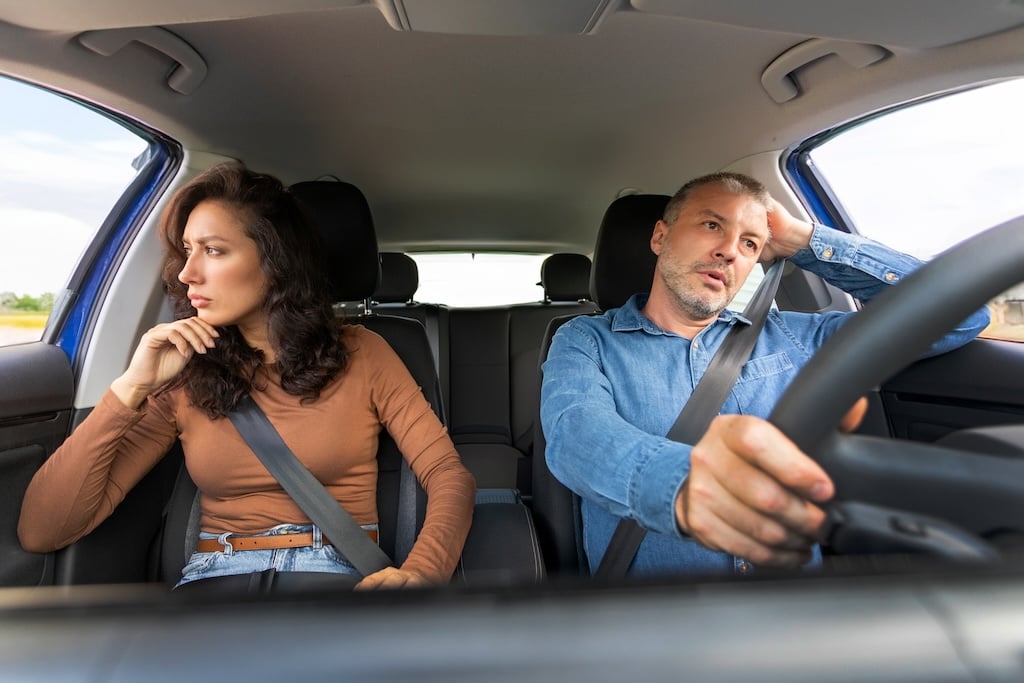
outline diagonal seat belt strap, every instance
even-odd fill
[[[719,412],[734,384],[743,365],[749,357],[765,323],[781,277],[784,261],[778,260],[770,267],[751,300],[742,313],[752,324],[745,325],[736,322],[720,346],[708,368],[690,396],[666,437],[677,442],[695,444],[703,435],[711,421]],[[647,531],[632,519],[621,519],[615,530],[595,575],[599,578],[616,578],[625,576]]]
[[[365,576],[392,565],[390,558],[366,533],[359,525],[292,452],[263,412],[250,396],[244,396],[233,411],[227,415],[242,437],[275,479],[338,550]]]

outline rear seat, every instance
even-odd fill
[[[525,456],[520,462],[518,484],[524,495],[529,495],[532,487],[532,462],[535,420],[539,412],[540,385],[539,362],[541,348],[546,329],[551,319],[563,316],[594,313],[598,310],[590,295],[591,260],[586,255],[571,253],[556,253],[546,258],[541,269],[541,285],[544,291],[544,301],[539,304],[514,305],[510,310],[509,349],[509,367],[511,404],[510,419],[513,446]]]
[[[550,318],[597,310],[589,298],[590,259],[582,254],[559,253],[546,258],[541,270],[542,302],[510,306],[478,308],[453,308],[416,302],[414,298],[419,276],[413,260],[404,254],[386,253],[382,255],[382,285],[378,290],[373,311],[417,319],[424,323],[436,353],[450,433],[467,467],[474,473],[481,488],[515,488],[528,497],[531,486],[530,468],[535,418],[539,399],[538,363],[541,341]]]
[[[442,305],[416,302],[415,297],[419,284],[418,266],[410,256],[399,252],[380,252],[381,274],[380,282],[372,297],[371,305],[372,311],[378,314],[417,319],[425,328],[431,347],[444,401],[444,411],[447,416],[449,389],[448,308]]]

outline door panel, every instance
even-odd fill
[[[18,542],[16,528],[24,491],[36,470],[64,439],[68,431],[73,393],[73,378],[68,357],[58,348],[40,342],[0,348],[0,586],[17,586],[47,584],[53,581],[53,562],[50,556],[24,552]]]
[[[951,432],[971,427],[1024,423],[1024,343],[979,339],[954,352],[916,363],[883,385],[882,396],[892,433],[895,437],[923,441],[933,441]]]
[[[22,550],[17,538],[17,524],[24,492],[34,473],[90,410],[72,410],[74,384],[69,361],[59,348],[41,342],[0,348],[0,586],[153,581],[155,570],[153,553],[158,543],[163,512],[181,462],[180,450],[176,449],[155,467],[126,497],[114,514],[89,535],[66,549],[53,554],[28,553]]]

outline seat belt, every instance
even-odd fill
[[[330,541],[364,577],[394,564],[385,552],[371,540],[361,527],[290,450],[258,405],[247,395],[242,398],[235,409],[226,414],[246,442],[275,479]]]
[[[670,440],[693,445],[702,438],[712,420],[719,412],[760,335],[776,293],[783,269],[784,260],[778,260],[769,268],[755,293],[743,312],[743,316],[750,321],[750,325],[734,324],[666,436]],[[647,532],[633,519],[623,519],[618,523],[595,575],[596,578],[608,579],[625,577]]]

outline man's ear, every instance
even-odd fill
[[[668,225],[662,220],[658,220],[653,231],[650,242],[650,247],[653,253],[660,256],[664,240],[670,229]]]

